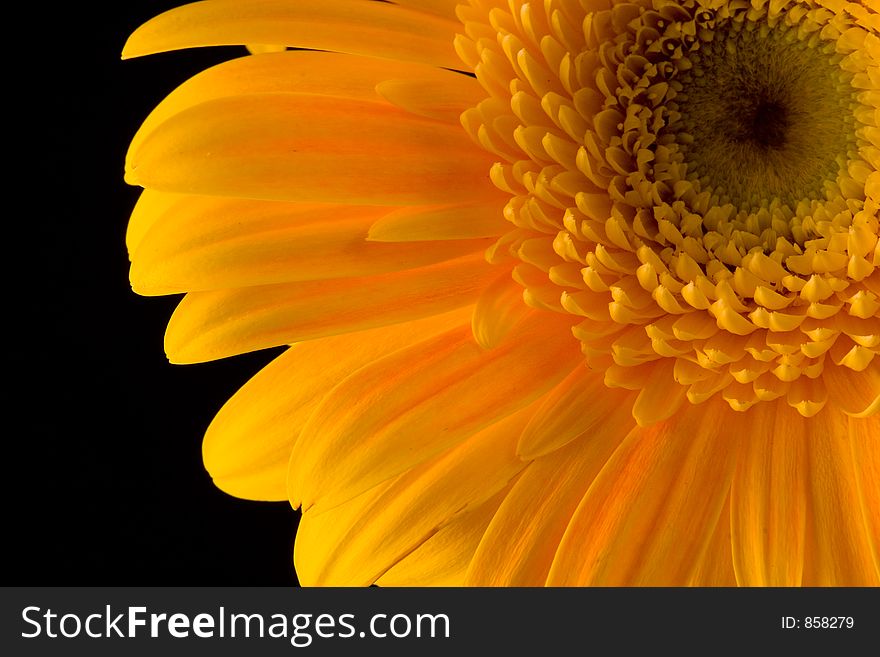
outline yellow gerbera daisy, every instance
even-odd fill
[[[140,28],[126,44],[125,57],[196,46],[247,44],[253,54],[206,70],[176,89],[146,120],[128,152],[126,180],[144,188],[127,235],[134,291],[148,296],[187,292],[167,327],[166,350],[172,362],[194,363],[279,345],[293,345],[231,398],[210,426],[204,441],[205,465],[221,489],[248,499],[289,501],[304,510],[293,557],[304,584],[651,585],[877,585],[880,581],[880,304],[880,10],[874,0],[468,0],[208,0],[169,11]]]

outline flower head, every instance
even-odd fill
[[[222,64],[186,82],[154,111],[133,141],[126,167],[129,182],[146,187],[128,229],[133,287],[143,294],[187,293],[170,322],[165,347],[174,362],[197,362],[272,346],[293,345],[229,400],[206,433],[205,463],[220,488],[250,499],[288,499],[304,512],[294,552],[303,582],[336,584],[867,585],[880,583],[880,240],[880,12],[864,3],[841,0],[675,0],[414,1],[324,0],[209,0],[168,12],[135,32],[127,56],[191,46],[248,43],[253,55]]]

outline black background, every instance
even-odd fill
[[[37,585],[261,585],[294,583],[292,551],[297,515],[288,505],[237,501],[216,489],[201,464],[202,433],[223,402],[277,352],[262,352],[210,364],[182,367],[169,365],[162,350],[163,330],[178,298],[138,298],[129,288],[124,236],[127,219],[139,193],[122,182],[125,147],[145,115],[173,88],[208,65],[246,53],[243,48],[213,48],[165,54],[123,62],[119,57],[127,35],[149,17],[183,2],[155,1],[41,4],[15,20],[4,21],[10,39],[5,54],[5,183],[6,353],[13,366],[6,369],[4,452],[7,514],[12,516],[1,534],[12,552],[2,584]]]

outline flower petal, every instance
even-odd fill
[[[279,345],[402,322],[448,311],[472,303],[494,272],[477,254],[422,268],[369,277],[284,284],[247,288],[190,293],[181,302],[170,320],[165,339],[165,349],[171,361],[177,363],[201,362]]]
[[[809,536],[804,573],[804,586],[880,586],[880,573],[876,559],[874,537],[869,533],[878,525],[875,517],[865,518],[865,512],[876,513],[875,492],[862,488],[862,480],[874,467],[873,459],[858,464],[854,462],[855,446],[851,437],[849,421],[842,413],[820,413],[805,424],[810,466],[811,521],[808,526]],[[852,432],[860,436],[863,430],[876,429],[877,423],[872,418]],[[857,442],[861,453],[866,442],[861,437]],[[875,440],[877,433],[870,437]]]
[[[437,76],[438,70],[428,65],[330,52],[320,52],[299,50],[274,53],[257,57],[244,57],[221,63],[202,72],[186,81],[168,95],[148,116],[133,139],[131,148],[135,149],[144,139],[166,120],[179,113],[206,102],[228,97],[284,93],[386,103],[375,87],[386,80],[420,80],[426,75]],[[447,71],[448,76],[457,75]]]
[[[411,8],[420,11],[426,11],[432,13],[451,19],[456,20],[456,14],[455,10],[459,0],[395,0],[395,4]]]
[[[228,198],[184,195],[165,207],[141,240],[132,257],[130,277],[134,291],[144,295],[160,295],[184,292],[248,287],[288,282],[368,276],[416,268],[484,250],[490,240],[448,240],[426,249],[423,244],[384,244],[367,241],[368,228],[387,210],[375,207],[301,204]]]
[[[168,210],[188,196],[181,194],[173,194],[157,192],[153,190],[143,190],[140,195],[130,217],[126,232],[126,245],[130,260],[146,234],[158,219],[166,214]]]
[[[391,568],[457,518],[467,514],[506,487],[510,481],[526,464],[517,458],[514,450],[516,437],[527,419],[527,409],[486,428],[460,444],[395,479],[376,496],[371,491],[327,510],[311,509],[306,511],[300,524],[296,544],[296,564],[299,575],[310,585],[365,585],[373,583]],[[350,514],[351,505],[360,508],[359,514]],[[419,564],[410,564],[406,570],[419,569]],[[360,497],[371,499],[365,507]],[[482,534],[482,530],[473,542],[473,549]],[[441,570],[442,563],[432,566]],[[423,564],[428,571],[433,567]]]
[[[510,227],[501,216],[502,201],[489,201],[483,203],[466,205],[446,206],[411,207],[395,210],[385,215],[372,224],[369,230],[368,240],[382,242],[405,242],[425,240],[450,240],[486,237],[501,235]]]
[[[739,438],[730,428],[732,411],[725,412],[723,402],[717,399],[697,406],[686,407],[675,417],[650,427],[634,429],[595,480],[581,502],[562,540],[547,581],[548,585],[684,585],[689,581],[708,547],[728,493],[730,481],[737,458]]]
[[[832,406],[839,408],[848,414],[860,418],[868,417],[880,412],[880,362],[872,362],[863,372],[855,372],[847,367],[837,366],[828,363],[823,370],[823,377],[828,393],[829,400]]]
[[[858,486],[858,492],[866,527],[866,534],[872,546],[875,567],[880,573],[880,487],[878,483],[880,479],[880,418],[873,418],[862,420],[850,418],[849,423],[849,431]]]
[[[331,391],[307,424],[295,449],[289,474],[291,502],[307,509],[316,504],[327,509],[433,456],[532,402],[564,376],[568,362],[578,354],[574,341],[558,340],[559,330],[566,331],[561,321],[537,313],[507,342],[490,351],[483,351],[474,343],[468,326],[389,356],[353,374]]]
[[[599,426],[594,434],[583,436],[563,447],[532,462],[520,476],[498,510],[476,551],[465,581],[466,585],[485,586],[544,586],[558,546],[580,501],[591,483],[635,423],[628,416],[626,427]]]
[[[664,358],[654,364],[650,378],[646,379],[642,388],[632,408],[633,416],[640,426],[645,427],[671,417],[686,401],[686,388],[677,384],[674,379],[674,367],[675,359]]]
[[[388,205],[463,203],[478,201],[491,191],[488,174],[491,158],[474,147],[458,127],[420,118],[392,107],[369,102],[289,94],[264,94],[217,99],[194,106],[169,118],[129,151],[125,179],[131,184],[164,191],[273,200]]]
[[[733,562],[731,547],[731,536],[729,502],[722,511],[717,521],[714,533],[704,554],[688,583],[689,586],[715,587],[733,587],[737,585]]]
[[[410,113],[460,126],[460,115],[467,109],[475,105],[483,99],[484,93],[478,82],[472,78],[459,73],[442,69],[433,69],[422,74],[416,79],[387,78],[376,86],[376,91],[390,103]]]
[[[421,62],[454,69],[462,64],[451,47],[457,24],[441,17],[390,4],[357,0],[300,0],[294,3],[284,0],[250,0],[244,4],[237,0],[208,0],[172,9],[150,20],[131,35],[123,51],[123,59],[183,48],[223,45],[283,45],[316,50],[337,51]]]
[[[484,533],[509,489],[504,489],[493,497],[475,508],[457,516],[429,538],[411,553],[397,563],[376,582],[379,586],[462,586],[469,565]]]
[[[747,586],[800,586],[803,574],[807,509],[807,481],[808,471],[805,419],[786,404],[781,402],[760,404],[748,412],[740,426],[747,432],[738,466],[731,488],[731,529],[734,563],[738,583]]]
[[[585,365],[580,365],[563,381],[547,395],[519,439],[518,451],[523,459],[532,459],[557,449],[582,434],[591,435],[598,431],[605,431],[607,425],[631,428],[631,410],[635,397],[634,393],[625,390],[606,388],[602,374],[591,371]]]
[[[367,364],[397,350],[444,332],[467,321],[467,309],[387,327],[296,344],[265,367],[249,381],[223,406],[207,429],[202,450],[205,467],[221,490],[238,497],[261,500],[287,500],[286,480],[291,450],[310,414],[336,382]]]
[[[523,318],[529,316],[532,311],[523,301],[523,288],[512,279],[510,271],[504,271],[485,287],[479,296],[472,319],[472,330],[476,341],[482,348],[491,349],[501,343]]]

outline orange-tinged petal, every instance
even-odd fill
[[[290,203],[200,196],[178,196],[180,201],[169,206],[142,238],[132,257],[130,280],[135,291],[144,295],[160,295],[184,292],[249,287],[279,283],[376,275],[416,268],[484,250],[490,240],[447,240],[428,249],[422,244],[387,244],[367,241],[369,228],[384,212],[383,208],[330,205],[302,205]]]
[[[462,586],[470,563],[486,529],[492,520],[499,506],[506,496],[508,489],[504,489],[493,497],[474,509],[459,515],[434,534],[377,580],[377,584],[383,586],[426,586],[445,587]]]
[[[289,475],[292,503],[308,509],[316,504],[327,509],[433,456],[534,401],[562,378],[569,369],[567,363],[578,354],[574,341],[558,340],[559,330],[566,331],[561,322],[537,313],[511,339],[494,350],[482,351],[473,340],[469,326],[399,352],[360,370],[333,389],[306,425],[294,451]]]
[[[463,74],[442,69],[434,69],[420,74],[417,79],[387,78],[376,86],[376,91],[389,102],[413,114],[453,124],[460,126],[460,115],[467,109],[475,105],[484,98],[485,92],[476,80]]]
[[[123,59],[183,48],[223,45],[283,45],[316,50],[335,51],[422,62],[436,66],[455,68],[461,65],[452,45],[457,23],[438,16],[390,4],[357,0],[249,0],[246,4],[236,0],[207,0],[172,9],[150,20],[131,35],[123,51]]]
[[[455,7],[459,4],[459,0],[395,0],[395,4],[411,8],[415,10],[429,12],[451,19],[456,19]]]
[[[875,417],[868,419],[849,419],[849,431],[857,482],[858,494],[865,523],[866,535],[872,547],[875,568],[880,572],[880,484],[880,418]]]
[[[732,559],[729,502],[722,511],[718,519],[713,536],[702,558],[696,568],[688,584],[690,586],[717,587],[734,587],[737,583]]]
[[[533,311],[523,301],[523,288],[511,278],[511,271],[504,271],[481,291],[472,317],[472,331],[477,343],[484,348],[490,349],[500,344],[515,326]]]
[[[425,75],[436,75],[436,69],[428,65],[330,52],[300,51],[286,51],[258,57],[244,57],[221,63],[192,77],[169,94],[146,118],[132,141],[132,148],[136,148],[155,128],[176,114],[209,101],[230,97],[277,93],[320,96],[386,103],[375,87],[385,80],[420,80]]]
[[[158,219],[166,214],[170,208],[172,208],[188,195],[163,193],[152,190],[143,190],[140,195],[130,217],[126,232],[126,246],[130,259],[146,234]]]
[[[823,378],[828,394],[830,405],[840,409],[848,414],[858,418],[865,418],[880,412],[880,362],[872,361],[863,372],[856,372],[846,367],[834,365],[830,363],[826,364],[823,370]]]
[[[371,225],[368,240],[382,242],[405,242],[425,240],[448,240],[477,238],[501,235],[509,228],[509,224],[502,218],[501,211],[503,204],[495,200],[482,203],[465,205],[449,206],[408,207],[395,210],[385,215]]]
[[[744,414],[739,422],[745,437],[739,464],[731,488],[731,529],[734,563],[738,583],[748,586],[799,586],[802,582],[808,504],[807,492],[808,463],[804,424],[808,421],[784,402],[760,404]]]
[[[629,419],[635,394],[629,391],[606,388],[602,374],[591,371],[582,363],[547,395],[520,437],[518,451],[523,459],[532,459],[557,449],[582,434],[591,435],[598,431],[604,431],[606,425],[624,425],[624,418],[617,418],[622,413]]]
[[[441,313],[473,303],[494,272],[477,254],[422,268],[369,277],[295,283],[247,288],[190,293],[181,302],[170,320],[165,339],[165,349],[171,362],[182,363],[201,362],[293,342],[378,327]]]
[[[850,433],[849,419],[842,413],[830,411],[816,416],[805,424],[810,466],[809,475],[811,513],[803,584],[807,586],[880,586],[880,572],[876,558],[875,537],[871,533],[877,525],[876,517],[865,518],[865,512],[876,513],[875,492],[863,489],[863,477],[874,469],[875,463],[856,463],[854,459],[855,445]],[[861,428],[876,428],[877,424],[872,420]],[[860,450],[865,445],[865,439],[857,439]]]
[[[296,563],[299,575],[310,585],[364,585],[372,583],[456,518],[469,512],[506,487],[510,481],[526,464],[515,456],[515,439],[527,419],[526,409],[485,429],[453,448],[398,477],[376,497],[370,492],[327,510],[311,509],[306,511],[299,527],[296,545]],[[372,500],[358,515],[352,515],[347,507],[362,505],[361,496]]]
[[[221,408],[206,432],[202,449],[205,466],[219,488],[230,494],[248,499],[271,500],[287,500],[286,479],[291,450],[305,422],[326,394],[338,381],[367,364],[394,351],[446,331],[467,321],[467,310],[458,310],[449,313],[388,327],[296,344],[265,367],[249,381]]]
[[[627,412],[618,416],[622,422],[602,425],[594,432],[582,436],[563,447],[532,462],[520,476],[500,507],[485,534],[470,566],[465,583],[478,586],[540,586],[544,585],[558,546],[575,510],[592,481],[635,423]]]
[[[674,358],[664,358],[655,364],[650,378],[646,380],[637,397],[632,409],[633,416],[641,427],[647,426],[671,417],[686,401],[686,388],[674,381]]]
[[[690,580],[707,549],[727,496],[739,449],[738,433],[730,430],[731,414],[718,399],[695,407],[686,407],[675,417],[647,428],[633,430],[592,484],[580,504],[561,542],[547,581],[547,585],[684,585]]]
[[[370,102],[288,94],[266,94],[217,99],[194,106],[167,119],[127,153],[126,180],[131,184],[161,191],[276,200],[384,205],[415,205],[476,202],[494,194],[487,174],[492,160],[473,146],[459,128],[409,114],[399,109]]]
[[[333,515],[310,511],[304,512],[297,528],[293,554],[294,563],[300,584],[304,586],[320,585],[323,580],[322,570],[327,560],[328,548],[332,549],[325,538],[335,535],[339,527],[348,527],[355,524],[374,507],[377,502],[403,475],[390,479],[370,488],[335,508]]]

